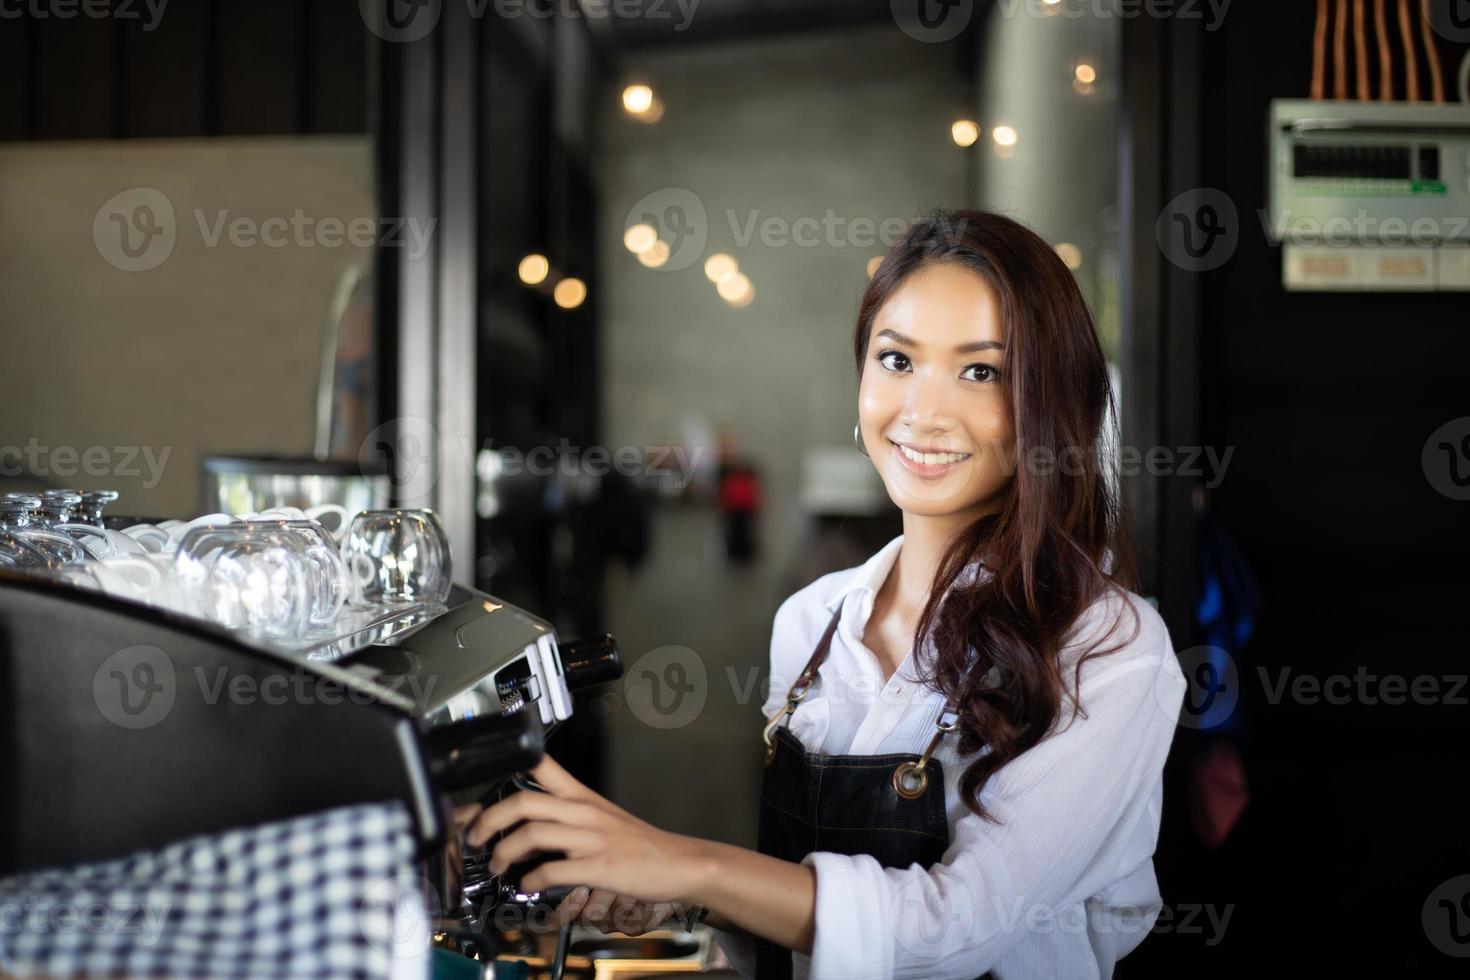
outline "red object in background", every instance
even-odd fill
[[[1215,850],[1223,844],[1239,820],[1250,800],[1250,793],[1246,779],[1243,761],[1235,747],[1225,740],[1211,742],[1190,764],[1191,817],[1196,835],[1208,849]]]
[[[731,469],[723,478],[720,485],[718,499],[720,509],[729,512],[733,511],[753,513],[760,508],[760,483],[754,472],[746,468],[740,467]]]

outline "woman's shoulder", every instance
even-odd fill
[[[1084,685],[1115,679],[1122,673],[1136,674],[1139,683],[1156,681],[1159,673],[1182,675],[1168,627],[1153,602],[1115,583],[1110,583],[1079,616],[1062,653],[1063,666],[1069,669],[1083,657],[1094,653],[1099,655],[1084,662],[1082,678]]]

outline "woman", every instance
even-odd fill
[[[859,386],[857,438],[903,515],[903,533],[860,567],[822,577],[784,601],[773,628],[758,852],[659,831],[585,788],[548,758],[535,772],[548,794],[517,793],[480,813],[467,837],[475,846],[509,829],[492,851],[495,870],[546,852],[561,852],[522,879],[526,889],[578,884],[558,913],[605,927],[657,924],[675,904],[702,906],[741,971],[764,977],[1104,977],[1147,933],[1162,906],[1151,862],[1159,827],[1162,769],[1184,694],[1185,681],[1158,613],[1123,586],[1118,510],[1099,450],[1112,400],[1107,369],[1087,308],[1069,271],[1045,241],[1008,217],[955,210],[920,220],[885,258],[862,296],[854,337]]]

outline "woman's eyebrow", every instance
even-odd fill
[[[1001,350],[1005,347],[1001,341],[987,340],[986,341],[972,342],[958,345],[953,349],[957,353],[968,353],[986,350]],[[898,343],[913,347],[922,346],[911,338],[891,328],[883,328],[876,336],[881,337],[887,337]]]

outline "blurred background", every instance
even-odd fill
[[[854,447],[853,316],[870,269],[909,220],[933,207],[991,207],[1026,221],[1057,248],[1088,299],[1119,390],[1124,488],[1144,562],[1139,589],[1161,608],[1192,684],[1169,769],[1157,867],[1167,906],[1153,937],[1118,967],[1124,977],[1336,969],[1348,975],[1449,976],[1470,950],[1470,858],[1457,803],[1467,711],[1461,608],[1469,596],[1470,334],[1465,328],[1470,268],[1470,115],[1463,100],[1470,17],[1464,3],[1391,3],[1381,33],[1373,4],[1073,0],[170,0],[153,4],[31,0],[0,9],[0,486],[118,488],[117,513],[184,518],[228,508],[221,473],[385,474],[393,501],[440,511],[453,541],[456,578],[548,617],[570,636],[614,632],[630,665],[625,686],[583,704],[553,753],[615,800],[666,829],[753,845],[770,622],[782,599],[823,573],[861,563],[901,528],[880,482]],[[1319,131],[1414,148],[1398,159],[1309,143]],[[1386,218],[1436,220],[1408,246],[1384,244]],[[1364,216],[1337,242],[1293,222]]]

